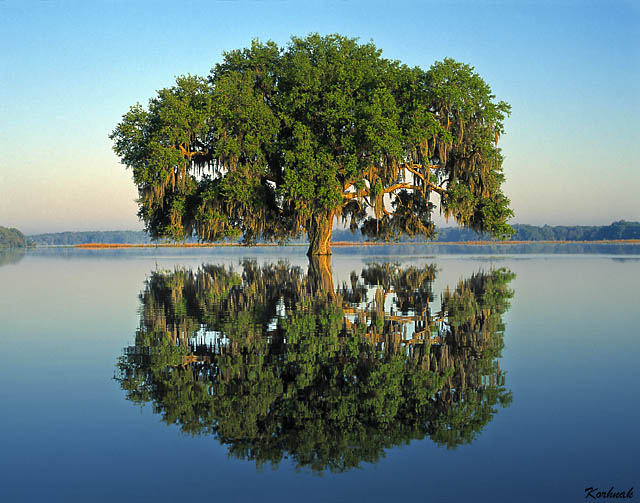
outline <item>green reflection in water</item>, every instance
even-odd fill
[[[339,288],[334,288],[328,261],[314,258],[307,273],[284,263],[261,265],[246,261],[238,271],[224,266],[204,265],[197,270],[185,269],[151,273],[141,294],[141,319],[134,346],[127,347],[119,360],[116,378],[129,400],[139,405],[149,402],[167,424],[175,424],[189,434],[213,434],[235,457],[276,465],[287,456],[299,467],[309,467],[315,471],[342,471],[383,458],[385,449],[427,437],[449,449],[472,441],[497,411],[496,405],[506,406],[513,400],[498,362],[503,346],[504,325],[501,318],[513,293],[507,286],[515,275],[506,268],[477,273],[440,294],[440,308],[434,310],[432,286],[437,272],[435,266],[401,268],[392,264],[370,264]]]
[[[5,265],[14,264],[18,263],[25,255],[25,248],[4,248],[0,247],[0,267]]]

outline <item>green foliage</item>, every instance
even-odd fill
[[[22,232],[15,228],[8,228],[0,226],[0,248],[23,248],[29,245],[26,238]]]
[[[535,226],[519,224],[514,225],[515,233],[512,239],[517,240],[529,240],[536,241],[540,240],[577,241],[615,240],[636,239],[640,239],[640,222],[629,222],[622,220],[613,223],[607,226]]]
[[[70,232],[48,233],[32,235],[28,237],[37,245],[63,246],[89,243],[138,244],[150,243],[150,238],[148,234],[143,231],[124,231],[88,231]]]
[[[431,193],[435,191],[442,199],[442,211],[467,227],[502,237],[512,232],[506,222],[512,213],[502,191],[502,157],[496,144],[510,106],[495,99],[488,85],[468,66],[446,58],[426,71],[383,58],[378,48],[338,35],[310,35],[304,38],[293,37],[287,47],[254,41],[250,48],[228,52],[207,78],[193,76],[179,77],[173,87],[160,90],[146,108],[135,104],[111,133],[115,152],[131,170],[139,192],[139,215],[152,237],[186,238],[194,235],[209,242],[241,234],[248,244],[258,239],[284,240],[308,232],[313,254],[329,254],[328,239],[335,217],[341,217],[353,231],[361,226],[364,234],[377,239],[396,239],[405,234],[429,236],[433,233]]]
[[[442,294],[442,309],[434,314],[429,308],[436,270],[434,266],[402,268],[392,264],[371,264],[339,289],[317,289],[322,282],[312,276],[323,268],[313,264],[308,275],[283,263],[261,266],[246,261],[240,271],[207,264],[196,271],[153,272],[141,294],[141,319],[134,346],[127,348],[119,361],[117,379],[130,401],[139,404],[150,402],[166,423],[176,424],[186,433],[215,435],[235,457],[276,465],[287,456],[299,467],[307,467],[315,471],[342,471],[383,458],[385,449],[427,437],[449,448],[471,442],[496,413],[496,405],[507,406],[512,399],[497,361],[503,346],[504,326],[501,318],[513,293],[507,288],[514,275],[503,268],[475,275]],[[389,294],[396,298],[392,311],[387,311]]]

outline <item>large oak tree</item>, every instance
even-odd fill
[[[285,240],[307,232],[310,242],[309,255],[330,255],[331,230],[338,217],[353,230],[361,228],[364,234],[375,239],[396,239],[403,234],[431,236],[435,233],[431,217],[435,192],[444,216],[475,230],[505,236],[512,232],[506,221],[513,214],[503,190],[502,156],[497,145],[510,105],[496,100],[489,87],[469,66],[450,59],[435,63],[428,71],[383,58],[377,47],[338,35],[321,36],[316,34],[303,38],[293,37],[286,47],[254,41],[250,48],[225,53],[222,61],[213,68],[208,78],[185,76],[178,78],[174,87],[160,90],[146,108],[135,104],[111,133],[115,152],[131,170],[139,192],[139,214],[151,236],[179,239],[195,235],[206,242],[241,236],[246,244],[260,239]]]

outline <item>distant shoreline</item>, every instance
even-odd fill
[[[548,243],[577,242],[592,242],[633,243],[640,238],[640,222],[630,222],[622,220],[605,226],[533,226],[525,224],[513,224],[514,234],[506,244],[521,244],[529,242]],[[123,244],[157,246],[146,231],[116,230],[114,231],[73,231],[22,236],[18,241],[24,245],[30,243],[40,246],[61,246]],[[493,238],[489,233],[479,233],[469,229],[453,227],[442,227],[437,229],[436,236],[429,239],[404,236],[396,243],[419,245],[430,244],[475,244],[484,245],[496,243],[503,244],[501,240]],[[370,241],[359,229],[352,233],[349,229],[333,229],[331,241],[339,246],[376,246],[380,242]],[[183,241],[178,241],[162,238],[158,239],[158,246],[169,244],[178,246],[191,245],[202,245],[194,235]],[[290,244],[295,246],[307,241],[303,235],[295,239],[291,239]],[[236,245],[232,242],[218,242],[205,246]],[[17,241],[6,236],[10,229],[6,229],[4,242],[10,244]],[[4,243],[0,233],[0,246]]]
[[[521,241],[474,241],[440,242],[348,242],[340,241],[332,243],[331,247],[357,247],[380,246],[438,246],[442,245],[449,246],[477,246],[498,245],[502,246],[530,244],[640,244],[640,239],[574,241],[541,240]],[[261,243],[249,246],[236,243],[169,243],[147,244],[113,243],[85,243],[70,245],[42,245],[38,247],[64,247],[94,249],[131,248],[203,248],[226,247],[237,247],[248,248],[255,247],[308,246],[308,243],[295,243],[280,245],[276,243]]]

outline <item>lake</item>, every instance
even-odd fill
[[[640,314],[640,245],[547,245],[511,247],[383,246],[336,248],[330,261],[308,261],[304,247],[91,250],[52,248],[0,254],[0,401],[0,500],[15,501],[350,501],[583,501],[589,492],[626,491],[638,485]]]

